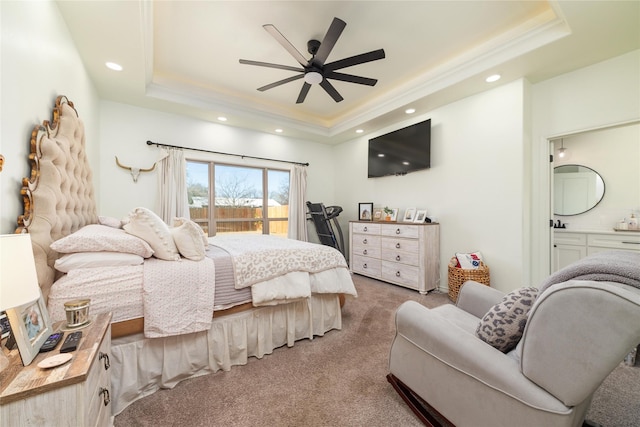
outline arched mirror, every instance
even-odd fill
[[[563,165],[554,168],[554,215],[577,215],[588,211],[595,207],[603,198],[605,191],[605,185],[603,179],[597,172],[590,168],[579,165]]]

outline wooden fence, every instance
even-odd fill
[[[217,232],[257,232],[262,230],[263,209],[252,207],[231,207],[224,206],[220,207],[216,207],[215,214],[216,214]],[[289,205],[283,206],[267,207],[267,216],[269,219],[276,218],[284,218],[284,220],[275,221],[273,220],[269,221],[269,234],[287,235],[288,231],[288,217]],[[199,208],[189,208],[191,219],[200,225],[208,233],[208,229],[209,207],[201,207]]]

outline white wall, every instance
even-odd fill
[[[445,106],[411,119],[412,124],[430,118],[432,125],[431,168],[404,176],[367,179],[368,139],[401,127],[409,123],[358,138],[338,146],[334,149],[337,166],[336,200],[346,211],[341,217],[344,230],[348,230],[348,221],[357,219],[358,202],[373,202],[376,207],[390,206],[400,208],[400,214],[408,207],[427,208],[429,217],[435,217],[441,225],[440,251],[441,255],[441,289],[446,290],[447,266],[450,258],[457,252],[481,251],[491,270],[491,286],[507,291],[523,285],[523,214],[524,186],[523,171],[525,144],[523,132],[526,82],[517,81]]]
[[[30,166],[28,160],[30,136],[34,126],[50,119],[57,95],[65,95],[76,104],[81,118],[85,124],[87,135],[87,150],[96,179],[99,166],[98,153],[96,148],[98,131],[97,95],[55,3],[50,1],[34,2],[0,1],[1,31],[0,97],[1,107],[0,152],[5,158],[5,166],[0,175],[0,234],[14,233],[17,225],[17,217],[23,213],[23,204],[19,195],[22,179],[30,175]]]
[[[532,91],[533,123],[532,141],[533,145],[532,166],[532,208],[531,227],[532,233],[531,248],[532,282],[539,283],[551,272],[550,253],[550,235],[549,220],[552,216],[550,211],[549,188],[550,177],[549,148],[548,140],[585,130],[610,126],[616,124],[640,119],[640,49],[612,59],[533,85]],[[636,163],[636,167],[640,167],[640,163]]]
[[[100,193],[102,197],[99,208],[101,214],[118,217],[124,216],[135,207],[142,206],[156,210],[158,201],[157,171],[142,173],[135,184],[130,174],[116,165],[115,156],[125,165],[149,169],[161,155],[160,148],[146,145],[147,140],[159,143],[207,150],[298,162],[311,164],[308,168],[308,200],[332,205],[334,200],[334,165],[331,146],[233,127],[103,100],[100,104],[100,156],[102,160]],[[258,161],[230,156],[222,156],[186,150],[184,155],[192,159],[209,159],[238,164],[269,166],[284,169],[292,167],[287,163]]]

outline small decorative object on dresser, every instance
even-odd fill
[[[410,208],[406,209],[403,219],[404,222],[413,222],[415,218],[416,212],[416,208]]]
[[[417,223],[421,223],[425,222],[427,210],[418,210],[415,216],[414,222]]]
[[[364,221],[372,221],[373,215],[373,203],[359,203],[359,220]]]
[[[376,221],[381,221],[383,218],[383,212],[382,208],[374,208],[373,213],[373,220]]]

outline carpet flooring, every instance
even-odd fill
[[[354,279],[359,295],[358,299],[348,299],[343,309],[343,328],[313,339],[298,341],[293,348],[279,348],[261,359],[251,358],[247,365],[234,367],[230,370],[183,381],[173,389],[159,391],[132,404],[115,418],[115,427],[134,426],[416,426],[422,425],[385,379],[388,369],[388,354],[395,331],[394,314],[397,307],[406,300],[414,300],[430,308],[450,302],[446,293],[433,292],[425,296],[407,289],[355,275]],[[596,393],[588,418],[607,427],[640,426],[640,367],[630,367],[622,364],[607,379]]]

